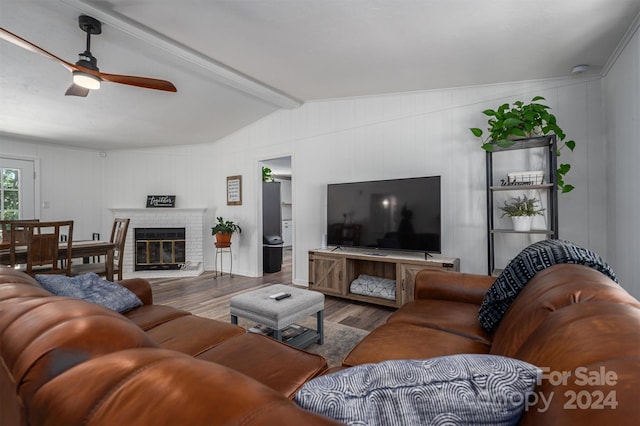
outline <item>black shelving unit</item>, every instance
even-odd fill
[[[500,271],[496,269],[495,261],[496,239],[496,234],[536,234],[543,235],[547,238],[558,238],[558,192],[556,183],[557,177],[557,135],[546,135],[546,136],[527,138],[515,140],[513,145],[506,147],[500,147],[494,144],[493,151],[486,152],[486,180],[487,214],[488,258],[488,275],[495,275]],[[511,229],[495,228],[495,216],[496,212],[495,199],[496,194],[505,191],[517,192],[524,190],[537,190],[544,191],[547,196],[547,203],[545,211],[548,227],[547,229],[533,229],[529,231],[515,231]],[[531,149],[544,149],[546,156],[546,168],[543,183],[523,186],[522,185],[496,184],[500,177],[494,176],[494,156],[497,163],[502,152],[518,150],[528,150]]]

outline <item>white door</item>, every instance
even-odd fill
[[[4,158],[0,157],[0,219],[29,219],[36,218],[35,213],[35,165],[33,160],[23,160]]]

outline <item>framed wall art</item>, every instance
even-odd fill
[[[241,174],[236,176],[227,176],[227,205],[242,205],[242,178]]]

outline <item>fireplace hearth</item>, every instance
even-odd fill
[[[178,270],[186,263],[186,251],[185,228],[135,228],[134,236],[135,242],[134,271],[157,270]]]

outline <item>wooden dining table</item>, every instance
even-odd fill
[[[83,258],[97,256],[105,256],[106,274],[106,279],[113,282],[114,262],[114,255],[115,243],[109,241],[91,240],[79,240],[72,242],[72,258]],[[17,264],[25,264],[27,261],[27,245],[21,245],[15,247],[15,258]],[[0,264],[9,264],[10,258],[9,250],[8,245],[0,245]],[[66,258],[66,254],[67,250],[66,243],[61,243],[58,256],[62,259]]]

